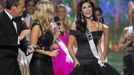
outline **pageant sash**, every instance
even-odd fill
[[[133,26],[129,26],[128,29],[128,33],[130,34],[134,34],[134,31]]]
[[[95,57],[98,59],[98,63],[101,67],[104,66],[104,65],[101,60],[99,53],[98,54],[97,49],[93,40],[93,37],[91,32],[87,29],[86,34],[89,44],[89,45],[94,56]]]
[[[65,53],[66,55],[66,62],[73,63],[73,60],[69,53],[68,49],[64,43],[62,42],[63,41],[58,38],[56,41],[57,43]]]
[[[134,35],[134,30],[133,26],[129,26],[128,29],[128,34],[130,34]],[[133,48],[134,46],[134,42],[132,42]]]

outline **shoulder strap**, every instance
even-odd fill
[[[38,23],[33,23],[31,28],[35,26],[35,25],[39,25],[40,26],[41,34],[45,34],[43,32],[43,30],[40,24]]]
[[[42,34],[44,34],[43,30],[40,24],[39,24],[41,31]]]

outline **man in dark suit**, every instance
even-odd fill
[[[29,46],[28,42],[24,39],[20,41],[18,37],[21,31],[25,29],[26,29],[26,28],[22,22],[22,20],[17,16],[21,16],[23,13],[25,9],[25,0],[6,0],[6,5],[4,10],[1,14],[0,12],[0,75],[21,75],[20,69],[17,61],[18,52],[18,48],[21,48],[25,53],[26,51],[29,47]],[[15,19],[15,20],[13,19],[14,17]]]

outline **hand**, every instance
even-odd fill
[[[51,49],[51,50],[56,49],[58,49],[58,46],[56,43],[52,44]]]
[[[35,51],[32,45],[30,45],[29,47],[28,45],[27,52],[28,55],[34,52]]]
[[[31,30],[27,29],[22,31],[21,32],[19,36],[19,37],[20,42],[23,38],[24,40],[24,36],[25,37],[31,32],[29,31]]]
[[[77,65],[81,65],[80,64],[77,59],[74,61],[74,67],[76,67]]]
[[[56,27],[55,28],[55,35],[58,36],[61,34],[58,26]]]
[[[54,56],[55,58],[58,54],[58,50],[52,50],[54,51],[50,51],[50,56],[53,57]]]
[[[104,57],[101,57],[102,64],[106,63],[105,62],[105,61]]]
[[[63,25],[61,25],[60,28],[62,32],[65,32],[65,29]]]
[[[63,33],[65,32],[65,30],[62,24],[61,26],[58,26],[58,29],[57,32],[60,32],[61,35]],[[61,33],[61,32],[63,32]]]

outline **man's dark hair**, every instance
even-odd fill
[[[5,8],[7,9],[11,9],[12,6],[18,6],[19,4],[19,0],[6,0]]]

